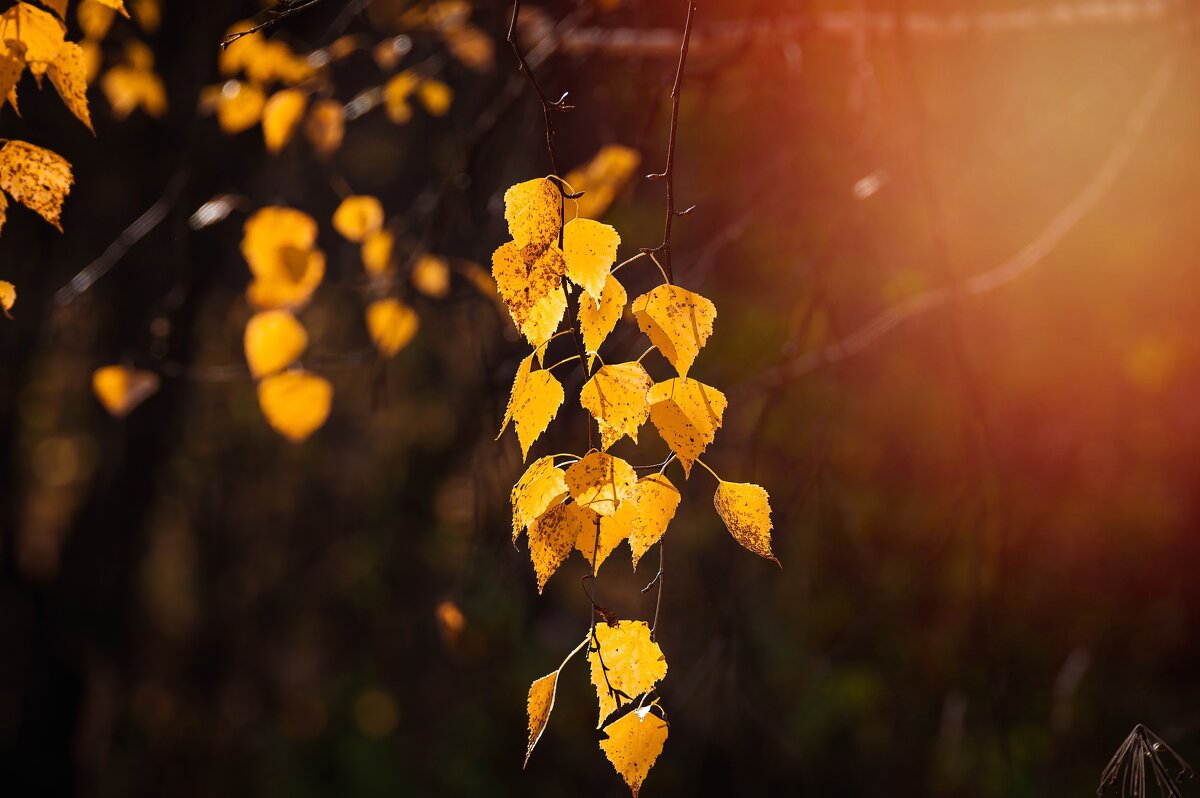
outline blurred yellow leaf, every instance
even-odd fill
[[[411,70],[406,70],[392,77],[384,86],[383,94],[386,114],[393,123],[400,124],[408,123],[412,116],[412,111],[408,101],[420,82],[419,76]]]
[[[494,60],[494,48],[491,40],[481,29],[469,24],[462,24],[442,31],[443,40],[453,56],[469,68],[477,72],[486,72],[492,67]]]
[[[630,788],[634,798],[638,798],[641,787],[649,771],[653,767],[665,744],[668,734],[668,724],[651,711],[651,705],[631,711],[605,728],[606,738],[600,741],[600,747]]]
[[[271,310],[255,314],[246,325],[244,336],[244,350],[252,376],[258,378],[281,370],[292,364],[306,349],[308,342],[307,332],[303,326],[288,310]]]
[[[156,33],[161,23],[161,11],[158,0],[132,0],[133,15],[142,29],[150,33]]]
[[[442,299],[448,295],[450,290],[450,270],[446,261],[442,258],[427,254],[419,257],[413,267],[411,278],[414,288],[420,293],[433,298]]]
[[[87,72],[82,47],[72,42],[65,42],[49,66],[48,73],[50,79],[68,109],[93,132],[86,92],[87,88]]]
[[[0,150],[0,187],[18,202],[37,213],[61,231],[60,219],[62,204],[73,183],[70,163],[55,153],[23,141],[9,140]]]
[[[387,298],[370,303],[366,312],[366,322],[371,339],[382,354],[387,357],[392,357],[407,345],[415,335],[419,326],[419,318],[412,308],[393,298]]]
[[[689,378],[675,378],[652,385],[648,397],[651,404],[650,418],[662,438],[677,456],[688,475],[694,461],[715,438],[716,430],[720,428],[727,402],[723,392]]]
[[[576,192],[583,192],[583,196],[577,199],[579,216],[595,219],[601,218],[619,193],[625,188],[634,175],[641,158],[637,151],[622,145],[604,145],[590,162],[568,173],[565,180]]]
[[[261,40],[254,49],[253,56],[249,58],[241,65],[247,80],[263,87],[274,82],[280,82],[292,86],[299,84],[313,77],[316,72],[304,57],[296,55],[287,44],[278,39]]]
[[[128,65],[136,69],[149,71],[153,69],[155,61],[154,53],[149,46],[137,39],[130,39],[125,46],[125,60]]]
[[[80,43],[86,81],[90,86],[99,75],[103,59],[103,53],[101,45],[96,40],[86,39]]]
[[[528,537],[531,558],[537,579],[538,593],[542,592],[547,581],[570,554],[583,526],[593,522],[594,514],[573,503],[555,505],[540,516],[529,526]]]
[[[418,98],[428,112],[435,116],[441,117],[447,113],[452,103],[453,97],[453,91],[446,83],[433,79],[427,79],[421,81],[416,90]]]
[[[609,270],[615,261],[620,238],[616,230],[609,225],[586,218],[576,218],[566,223],[563,232],[563,251],[566,264],[566,275],[576,284],[582,287],[597,303],[601,302],[603,289],[609,274]]]
[[[681,494],[663,474],[650,474],[640,479],[637,484],[634,499],[631,503],[636,509],[629,534],[630,547],[632,551],[632,564],[635,569],[641,559],[649,550],[663,536],[681,501]]]
[[[0,308],[8,318],[12,318],[10,312],[16,302],[17,296],[15,286],[10,282],[4,281],[0,281]]]
[[[124,5],[124,0],[97,0],[101,4],[115,10],[128,18],[129,15]]]
[[[392,267],[391,258],[394,242],[394,235],[386,230],[379,230],[367,236],[361,246],[361,255],[365,271],[372,276],[378,276],[386,273]]]
[[[602,452],[592,451],[566,469],[565,478],[572,498],[580,505],[602,515],[610,515],[616,512],[622,502],[633,497],[637,480],[633,468],[624,460]]]
[[[529,734],[525,762],[526,766],[535,746],[547,726],[554,704],[556,693],[557,679],[560,671],[557,670],[536,680],[530,685],[527,700],[528,730]]]
[[[580,301],[578,311],[578,317],[585,349],[589,352],[596,352],[621,318],[627,301],[626,291],[614,275],[608,275],[598,305],[588,301]]]
[[[750,551],[780,564],[771,549],[771,511],[768,494],[762,487],[755,484],[726,482],[722,480],[718,485],[714,497],[714,506],[731,534],[737,542]]]
[[[93,374],[92,383],[93,391],[99,401],[112,416],[123,417],[157,391],[160,385],[159,377],[154,372],[139,370],[117,365],[111,365],[97,369]]]
[[[548,178],[537,178],[511,186],[504,194],[505,216],[513,242],[518,249],[532,244],[539,250],[557,242],[562,224],[562,198],[558,187]]]
[[[355,242],[362,242],[368,235],[381,229],[384,221],[384,212],[381,204],[375,196],[356,195],[345,198],[336,209],[332,219],[333,226],[343,237]]]
[[[638,430],[648,419],[650,412],[648,393],[654,381],[639,362],[629,362],[602,366],[587,382],[581,390],[580,399],[582,405],[597,421],[601,435],[602,449],[607,449],[623,436],[628,435],[636,444]]]
[[[218,64],[221,74],[226,77],[232,77],[244,70],[245,66],[257,57],[264,40],[260,33],[256,33],[239,37],[219,50],[218,59]],[[250,20],[243,20],[236,23],[226,30],[225,34],[226,38],[254,27],[254,22]]]
[[[512,523],[512,537],[514,544],[520,534],[524,530],[553,504],[560,503],[568,493],[564,471],[554,465],[554,456],[547,456],[538,459],[530,465],[512,489],[510,497],[513,512]]]
[[[243,131],[257,124],[261,119],[265,102],[265,96],[262,90],[254,85],[233,80],[225,82],[217,101],[217,120],[222,131],[232,135]]]
[[[343,105],[335,100],[320,100],[311,105],[305,124],[304,132],[311,145],[320,156],[327,157],[339,149],[343,141],[345,121]]]
[[[283,273],[298,273],[299,254],[306,253],[314,247],[318,229],[315,220],[304,212],[285,206],[267,206],[256,211],[245,223],[241,245],[241,251],[251,270],[258,277],[275,277]]]
[[[268,151],[274,153],[280,152],[290,140],[306,109],[308,99],[306,93],[297,89],[283,89],[273,94],[265,103],[262,116],[262,125],[265,144]]]
[[[112,8],[104,5],[98,0],[81,0],[76,7],[76,18],[85,38],[97,40],[104,38],[110,28],[115,13]]]
[[[101,80],[101,86],[111,107],[113,116],[118,119],[126,118],[134,110],[140,107],[144,112],[153,117],[160,117],[166,112],[167,106],[165,89],[160,78],[152,71],[125,66],[115,66],[108,70]],[[222,96],[218,90],[217,98]]]
[[[259,383],[257,392],[260,407],[270,426],[283,436],[296,443],[302,442],[325,423],[331,408],[332,386],[326,379],[300,370],[277,374],[269,377]]]
[[[440,632],[444,643],[448,646],[455,645],[465,626],[466,619],[462,611],[453,601],[444,600],[438,603],[435,612]]]
[[[712,333],[716,309],[711,301],[700,295],[673,285],[663,284],[633,301],[632,311],[640,328],[682,377],[686,377],[690,367]]]
[[[600,710],[597,728],[601,727],[606,719],[619,708],[617,697],[610,692],[609,685],[629,698],[633,698],[647,692],[667,674],[667,664],[660,648],[651,636],[649,626],[643,621],[622,620],[613,625],[602,623],[596,625],[595,633],[599,648],[598,653],[594,642],[588,653],[592,681],[597,691]]]

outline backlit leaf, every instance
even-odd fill
[[[256,278],[247,288],[247,300],[257,309],[296,308],[306,304],[323,279],[325,270],[325,255],[320,249],[288,255],[286,261],[287,269],[276,275]]]
[[[524,359],[518,369],[501,433],[502,435],[510,419],[513,421],[523,453],[523,458],[527,458],[529,449],[554,418],[565,397],[561,384],[547,369],[531,371],[532,355]]]
[[[357,195],[345,198],[339,205],[332,218],[333,227],[344,237],[355,242],[362,242],[368,235],[381,229],[384,221],[384,212],[381,204],[375,196]]]
[[[556,695],[557,679],[561,671],[557,670],[536,680],[531,684],[527,699],[528,729],[529,735],[525,760],[526,765],[535,747],[547,725],[553,708]]]
[[[0,308],[8,318],[12,318],[10,312],[15,304],[17,297],[15,286],[10,282],[4,281],[0,281]]]
[[[438,299],[446,298],[450,289],[450,270],[446,261],[442,258],[426,254],[419,257],[413,267],[411,275],[411,282],[418,292],[430,297]]]
[[[366,322],[371,339],[379,351],[386,357],[392,357],[411,342],[419,327],[419,318],[412,308],[394,298],[385,298],[371,303],[366,310]]]
[[[397,124],[405,124],[412,118],[412,110],[409,99],[420,83],[420,77],[409,69],[394,76],[385,84],[383,92],[385,111],[390,121]]]
[[[446,83],[433,79],[425,79],[418,85],[416,91],[418,99],[430,114],[440,117],[447,113],[452,103],[453,97],[453,91]]]
[[[566,294],[561,289],[553,291],[539,299],[532,308],[520,331],[538,354],[539,362],[543,361],[545,349],[542,345],[550,340],[557,331],[567,308]]]
[[[636,508],[629,537],[633,567],[636,568],[640,560],[662,537],[675,514],[681,500],[681,495],[664,474],[650,474],[640,479],[637,484],[634,501],[629,503]]]
[[[608,515],[596,515],[597,522],[583,528],[576,543],[576,548],[590,565],[595,560],[594,570],[598,572],[601,565],[618,545],[628,537],[637,510],[634,500],[630,498],[622,502],[614,514]]]
[[[621,238],[616,230],[609,225],[586,218],[576,218],[566,223],[563,232],[563,252],[566,263],[566,275],[576,284],[582,287],[598,303],[602,298],[602,292],[611,267],[614,263]]]
[[[159,376],[153,372],[116,365],[101,367],[93,373],[92,382],[93,391],[99,401],[112,416],[123,417],[157,391],[160,385]]]
[[[394,235],[388,230],[379,230],[367,236],[361,246],[361,255],[365,271],[370,275],[375,276],[382,275],[389,271],[392,265],[391,259],[394,242]]]
[[[298,275],[304,268],[303,255],[314,248],[318,229],[315,220],[304,212],[285,206],[268,206],[258,210],[248,218],[244,226],[241,251],[254,275],[263,278],[277,278],[285,274]]]
[[[335,100],[320,100],[312,103],[305,122],[304,133],[314,150],[323,157],[328,157],[340,148],[344,138],[345,116],[343,105]]]
[[[780,564],[771,549],[771,510],[766,490],[755,484],[720,481],[714,496],[714,506],[731,534],[737,542],[750,551]]]
[[[604,728],[606,738],[600,741],[600,747],[630,788],[634,798],[638,798],[640,789],[649,771],[655,763],[663,748],[668,735],[668,724],[653,712],[651,705],[631,711]]]
[[[636,444],[638,430],[648,419],[650,412],[648,393],[654,381],[639,362],[602,365],[583,387],[580,394],[581,404],[597,421],[601,435],[601,449],[607,449],[623,436],[628,435]]]
[[[561,279],[566,267],[561,251],[553,245],[540,250],[533,246],[520,247],[514,242],[506,242],[493,253],[493,278],[517,328],[522,331],[538,302],[553,292],[561,292]]]
[[[651,405],[650,418],[662,438],[677,456],[688,475],[694,461],[714,439],[716,431],[720,428],[727,402],[723,393],[717,389],[689,378],[675,378],[656,384],[650,389],[649,400]]]
[[[578,199],[578,212],[580,216],[595,219],[601,218],[617,196],[626,186],[636,171],[640,158],[637,151],[622,145],[604,145],[590,162],[568,173],[565,180],[577,192],[583,192],[583,196]]]
[[[128,13],[124,5],[124,0],[96,0],[101,4],[115,10],[123,15],[123,16],[128,17]]]
[[[261,119],[265,102],[265,96],[262,90],[253,84],[236,81],[228,81],[223,86],[217,100],[217,120],[222,131],[232,135],[243,131],[257,124]]]
[[[538,593],[542,592],[547,581],[571,553],[582,527],[592,522],[593,514],[574,503],[554,505],[540,516],[528,528],[528,538],[531,558],[537,579]]]
[[[151,71],[127,66],[115,66],[107,71],[101,80],[100,84],[111,107],[113,116],[118,119],[125,118],[138,108],[153,117],[160,117],[166,112],[167,104],[165,89],[160,78]]]
[[[622,620],[613,625],[602,623],[596,625],[595,632],[599,648],[598,653],[594,641],[588,652],[592,682],[597,691],[600,711],[597,728],[601,727],[606,719],[619,708],[618,699],[609,688],[624,694],[622,702],[647,692],[667,674],[667,664],[659,646],[651,637],[649,626],[643,621]]]
[[[68,109],[93,132],[86,92],[87,88],[87,73],[83,51],[77,43],[65,42],[59,50],[48,69],[49,78]]]
[[[330,412],[332,396],[332,386],[326,379],[300,370],[273,375],[259,383],[257,393],[260,407],[270,426],[283,436],[296,443],[302,442],[325,423]]]
[[[579,302],[578,316],[585,349],[589,352],[596,352],[621,318],[627,299],[626,291],[614,275],[610,275],[605,282],[598,306],[587,301]]]
[[[682,377],[686,376],[697,355],[712,333],[716,310],[712,302],[700,295],[673,285],[664,284],[635,299],[631,309],[640,328]]]
[[[104,5],[98,0],[80,0],[76,7],[76,17],[85,38],[97,40],[104,38],[110,28],[114,15],[113,8]]]
[[[273,94],[267,101],[263,109],[262,124],[265,145],[268,151],[274,153],[280,152],[290,140],[307,107],[307,94],[299,89],[283,89]]]
[[[537,178],[511,186],[504,194],[505,216],[511,237],[518,248],[534,245],[537,251],[557,242],[562,225],[562,197],[558,187],[548,178]]]
[[[25,47],[24,57],[32,74],[40,78],[47,70],[65,41],[66,28],[63,22],[54,15],[25,2],[19,2],[0,15],[0,41],[13,40],[21,42]]]
[[[554,466],[554,456],[545,456],[533,462],[514,486],[511,493],[513,538],[514,543],[520,534],[524,530],[553,504],[560,503],[568,492],[563,469]]]
[[[252,376],[258,378],[281,370],[292,364],[306,349],[308,342],[307,332],[303,326],[290,312],[283,310],[274,310],[256,313],[247,324],[244,335],[244,350]]]
[[[616,512],[622,502],[632,497],[635,489],[636,475],[632,467],[624,460],[602,452],[592,451],[566,469],[565,477],[571,495],[578,504],[602,515],[610,515]]]
[[[0,41],[0,97],[6,96],[11,92],[15,92],[15,88],[25,68],[24,52],[25,48],[23,44],[14,40]],[[0,99],[0,105],[4,102]]]
[[[22,141],[10,140],[0,150],[0,187],[18,202],[36,212],[61,231],[60,219],[62,204],[72,185],[73,178],[69,162],[53,152]]]

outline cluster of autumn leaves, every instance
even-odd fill
[[[515,325],[534,350],[519,364],[501,432],[513,423],[524,457],[559,412],[566,396],[553,368],[579,359],[587,377],[578,400],[596,422],[600,445],[582,455],[556,454],[535,459],[512,489],[513,541],[526,534],[539,592],[575,549],[591,564],[593,575],[622,541],[629,540],[634,565],[662,538],[680,503],[680,493],[664,473],[671,462],[678,459],[687,478],[696,463],[713,473],[699,458],[720,429],[727,404],[724,393],[687,375],[712,333],[716,310],[711,300],[666,281],[629,303],[626,291],[613,273],[621,238],[613,227],[579,214],[563,222],[573,185],[555,178],[539,178],[514,185],[505,194],[505,216],[512,238],[493,254],[493,278]],[[668,726],[653,689],[666,674],[666,662],[648,623],[605,618],[576,650],[587,647],[605,737],[599,745],[636,795],[666,741]],[[735,540],[750,551],[773,561],[769,499],[761,486],[723,481],[718,478],[713,504]],[[653,472],[639,479],[634,465],[606,451],[626,435],[636,444],[640,428],[649,421],[672,452]],[[627,312],[652,345],[637,361],[606,363],[599,349]],[[547,725],[562,666],[532,684],[528,698],[529,739],[526,759]],[[578,335],[585,352],[547,367],[543,361],[550,340],[565,334]],[[677,375],[657,382],[641,362],[656,349]],[[578,287],[578,330],[562,328],[573,288]],[[642,251],[637,257],[657,260],[653,251]]]

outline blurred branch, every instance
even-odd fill
[[[1011,258],[992,269],[963,280],[957,285],[944,286],[918,294],[884,311],[854,332],[838,341],[805,353],[763,373],[754,383],[759,387],[772,386],[810,373],[825,365],[836,363],[857,355],[903,324],[940,308],[961,297],[983,295],[1011,282],[1039,264],[1106,195],[1131,157],[1152,115],[1164,96],[1176,71],[1178,55],[1172,51],[1167,53],[1153,74],[1127,122],[1123,133],[1094,174],[1082,188],[1034,239]]]
[[[284,19],[322,2],[322,0],[281,0],[277,4],[267,11],[268,19],[246,30],[230,34],[222,40],[221,46],[223,50],[234,42],[246,36],[269,29]]]
[[[691,47],[702,56],[717,55],[753,47],[814,35],[843,40],[852,45],[866,37],[879,38],[905,35],[924,40],[949,40],[976,34],[1000,34],[1042,30],[1067,30],[1090,26],[1122,26],[1156,22],[1183,15],[1188,6],[1176,0],[1078,0],[1074,2],[1044,3],[1002,11],[936,13],[912,12],[901,14],[889,12],[832,11],[740,21],[727,21],[694,32]],[[636,57],[671,58],[677,53],[677,34],[670,29],[598,28],[581,28],[563,35],[559,45],[565,55],[598,54],[617,58]]]

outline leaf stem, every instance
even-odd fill
[[[712,475],[719,483],[724,482],[724,480],[717,475],[710,467],[698,458],[694,461],[700,465]]]

